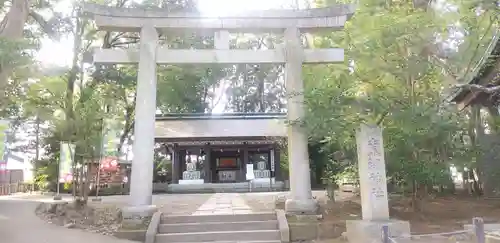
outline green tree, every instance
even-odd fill
[[[464,143],[463,137],[467,135],[467,120],[458,114],[455,108],[445,103],[446,94],[442,91],[450,85],[450,77],[454,78],[466,75],[455,71],[445,72],[452,69],[461,70],[470,62],[454,62],[445,58],[443,54],[447,46],[438,36],[447,40],[451,34],[453,19],[434,8],[411,1],[385,2],[366,0],[359,4],[355,16],[347,23],[344,32],[335,32],[329,35],[313,36],[312,42],[315,46],[324,47],[332,44],[345,48],[347,60],[342,64],[307,67],[305,71],[306,94],[309,113],[306,123],[311,133],[311,141],[322,141],[324,150],[332,154],[339,151],[352,161],[356,161],[355,144],[355,131],[361,122],[374,123],[384,127],[385,149],[388,178],[395,183],[411,188],[415,209],[420,210],[418,199],[425,196],[428,188],[435,185],[443,185],[449,182],[449,165],[463,165],[471,160],[474,154],[468,145]],[[472,50],[459,48],[457,53],[449,51],[448,56],[469,55]],[[337,163],[334,159],[329,159],[328,163]]]

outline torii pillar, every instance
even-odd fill
[[[294,214],[316,214],[316,202],[312,199],[310,176],[309,172],[308,137],[300,123],[293,123],[304,119],[304,104],[302,70],[302,63],[332,63],[344,61],[344,50],[339,48],[319,49],[303,49],[301,45],[300,33],[324,29],[335,30],[342,29],[346,21],[354,12],[354,5],[338,5],[326,8],[301,10],[273,10],[243,13],[239,16],[209,17],[186,13],[169,13],[163,10],[147,9],[117,8],[84,3],[83,12],[92,15],[99,29],[108,31],[141,32],[140,49],[109,49],[97,50],[94,54],[94,62],[113,64],[139,64],[136,112],[135,116],[133,157],[129,207],[125,211],[136,215],[149,214],[155,210],[152,200],[153,157],[154,149],[156,101],[156,64],[252,64],[256,63],[285,64],[285,81],[288,105],[288,119],[292,122],[288,127],[288,145],[290,169],[290,196],[286,203],[286,212]],[[167,35],[178,33],[187,30],[202,33],[212,32],[215,36],[215,48],[207,50],[171,49],[157,46],[157,30]],[[229,32],[246,33],[280,33],[285,35],[285,47],[266,50],[234,50],[229,48]]]

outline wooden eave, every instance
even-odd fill
[[[487,58],[481,63],[479,68],[476,74],[468,84],[476,84],[483,85],[487,87],[499,85],[500,83],[500,39],[498,33],[494,38],[494,42],[490,51]],[[454,102],[460,105],[462,109],[470,105],[475,104],[487,105],[493,101],[489,100],[490,95],[483,92],[473,91],[466,89],[462,88],[451,100],[451,102]]]
[[[249,145],[253,145],[257,146],[264,145],[273,145],[278,143],[283,139],[278,137],[223,137],[225,138],[215,137],[208,138],[204,137],[202,138],[196,137],[190,138],[159,138],[155,139],[156,142],[165,144],[169,146],[175,146],[173,145],[184,146],[203,146],[207,145],[216,146],[228,146]]]

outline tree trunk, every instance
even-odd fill
[[[473,195],[477,196],[481,196],[482,195],[482,191],[479,185],[480,185],[478,181],[477,182],[476,177],[474,171],[475,170],[470,170],[469,173],[469,178],[473,179],[472,180],[472,185]]]
[[[75,125],[74,100],[74,92],[75,84],[78,78],[80,64],[79,61],[79,56],[81,48],[84,31],[83,21],[77,18],[75,21],[77,25],[73,31],[74,36],[73,47],[73,51],[74,55],[72,61],[72,66],[68,74],[67,79],[67,86],[65,98],[65,114],[66,126],[63,137],[63,140],[66,140],[72,143],[76,140],[75,135]],[[74,179],[73,194],[76,203],[77,201],[79,206],[81,203],[81,194],[77,199],[76,194],[80,192],[77,187],[81,186],[80,182],[82,179],[80,171],[83,168],[79,168],[76,174],[77,178]],[[85,158],[81,156],[77,156],[81,161],[82,165],[84,164]],[[74,150],[80,150],[77,146]],[[77,9],[73,9],[74,13]],[[77,158],[76,153],[75,154],[75,158]],[[76,160],[75,163],[76,166]]]
[[[484,139],[485,135],[484,127],[482,122],[481,115],[481,108],[477,106],[473,106],[471,109],[471,117],[470,121],[471,123],[469,127],[469,136],[471,137],[472,147],[476,149],[480,149],[485,145],[481,141]],[[483,193],[479,185],[481,185],[484,181],[485,176],[483,173],[483,169],[485,161],[478,153],[476,156],[476,163],[475,168],[470,168],[471,173],[469,174],[469,178],[473,179],[473,184],[472,184],[475,195],[482,195]],[[477,175],[477,181],[474,175],[473,170],[475,170]]]
[[[500,114],[497,106],[488,106],[487,108],[486,106],[489,116],[488,122],[488,126],[494,133],[498,133],[498,127],[500,120]]]
[[[118,156],[121,156],[122,148],[126,140],[131,134],[133,132],[134,120],[135,109],[136,99],[136,94],[135,92],[134,98],[132,104],[127,104],[125,115],[125,120],[124,131],[120,137],[119,145],[118,146],[117,151]]]
[[[492,173],[486,169],[489,163],[493,162],[485,159],[483,155],[484,153],[484,145],[489,144],[486,140],[485,128],[481,114],[481,107],[477,107],[474,115],[476,116],[475,122],[476,138],[476,147],[477,145],[481,152],[478,155],[477,161],[479,162],[474,170],[472,170],[471,175],[474,181],[473,187],[474,185],[475,195],[479,196],[484,194],[484,185],[485,181],[489,176],[485,173]]]
[[[413,182],[413,186],[412,207],[415,213],[416,212],[422,212],[423,208],[422,203],[423,203],[423,199],[427,197],[427,184],[423,183],[420,183],[415,180]]]
[[[74,159],[72,165],[72,172],[73,176],[72,185],[72,193],[73,199],[76,199],[77,195],[77,190],[79,178],[79,172],[78,172],[76,164],[77,164],[77,157],[78,156],[74,156]],[[76,155],[76,151],[74,152],[72,152]]]
[[[8,12],[0,23],[0,38],[9,41],[15,41],[19,40],[23,38],[23,34],[24,26],[27,20],[29,13],[29,4],[28,0],[13,0],[12,5]],[[2,63],[0,66],[0,100],[3,100],[6,94],[5,93],[6,87],[13,68],[7,64]]]
[[[82,21],[76,18],[76,27],[74,31],[74,35],[73,52],[74,54],[72,62],[72,66],[69,72],[68,77],[66,95],[65,105],[65,109],[67,125],[67,132],[66,134],[67,138],[72,138],[74,133],[74,110],[73,104],[74,100],[73,98],[74,94],[74,90],[75,84],[78,78],[79,70],[79,55],[82,43],[82,39],[84,32],[84,27]]]
[[[87,200],[86,200],[87,198],[85,194],[86,183],[87,181],[86,174],[85,165],[87,162],[86,158],[85,160],[84,158],[81,163],[82,166],[79,169],[79,177],[80,179],[78,184],[79,194],[79,198],[82,202],[82,204],[86,204]]]
[[[91,168],[91,166],[93,162],[94,161],[90,161],[90,163],[86,163],[84,167],[85,169],[86,167],[85,176],[85,180],[83,192],[83,198],[84,202],[88,202],[88,197],[90,189]]]

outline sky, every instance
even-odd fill
[[[256,10],[260,10],[285,8],[289,8],[298,1],[305,1],[303,0],[197,0],[198,2],[199,11],[203,14],[213,16],[220,16],[239,13],[246,11]],[[71,63],[72,55],[73,38],[69,37],[65,37],[58,41],[53,41],[47,38],[42,41],[42,47],[36,56],[36,59],[44,66],[62,66],[69,67]],[[55,7],[55,11],[67,12],[68,14],[71,10],[71,6],[72,0],[63,0]]]
[[[232,15],[246,11],[259,10],[290,8],[294,6],[298,3],[301,3],[307,0],[197,0],[199,9],[202,15],[217,16]],[[42,40],[42,46],[36,56],[36,60],[39,61],[42,67],[70,67],[73,56],[72,50],[73,48],[73,40],[72,36],[66,36],[57,41],[52,40],[47,38]],[[72,4],[73,0],[62,0],[55,6],[54,10],[69,15],[71,14]],[[224,108],[227,101],[227,97],[221,97],[221,99],[217,106],[213,109],[212,113],[220,113],[224,112]],[[130,151],[128,159],[132,159],[133,155]]]
[[[304,0],[197,0],[199,10],[203,15],[216,16],[232,15],[246,11],[274,9],[285,8],[289,8],[297,4],[306,1]],[[73,41],[72,36],[62,37],[59,41],[54,41],[47,38],[43,40],[41,50],[37,53],[36,58],[39,61],[43,67],[70,67],[73,55],[72,51]],[[63,0],[55,7],[55,11],[66,13],[70,14],[72,0]],[[221,99],[217,106],[213,109],[212,113],[220,113],[224,111],[225,103],[227,99],[225,97],[221,97]]]

